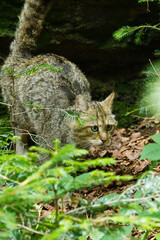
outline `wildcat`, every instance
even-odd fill
[[[20,140],[16,144],[16,154],[24,154],[28,149],[31,136],[36,136],[36,141],[39,145],[51,149],[53,144],[53,139],[59,138],[63,144],[71,142],[75,142],[79,147],[88,148],[99,145],[109,145],[111,135],[117,123],[112,112],[112,104],[114,97],[114,92],[102,102],[92,102],[90,94],[90,86],[84,74],[80,71],[78,67],[63,57],[53,54],[43,54],[35,56],[31,55],[36,45],[36,41],[41,31],[42,27],[43,21],[50,7],[50,1],[46,0],[26,0],[20,16],[19,23],[15,34],[15,38],[11,44],[10,49],[10,54],[6,60],[1,72],[1,81],[2,93],[5,101],[9,106],[11,114],[12,123],[15,135],[20,136]],[[70,109],[75,110],[79,113],[78,119],[84,123],[80,124],[74,120],[68,120],[65,113]],[[52,66],[58,69],[59,71],[52,70],[45,66]],[[26,73],[30,70],[30,74]]]

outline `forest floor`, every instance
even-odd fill
[[[160,122],[153,118],[151,119],[145,119],[136,126],[129,128],[116,129],[112,137],[112,142],[111,146],[107,149],[99,148],[92,150],[87,158],[92,159],[99,157],[112,157],[116,160],[116,164],[98,168],[107,172],[113,172],[117,175],[132,175],[134,178],[134,180],[126,181],[116,181],[111,184],[107,185],[103,185],[95,186],[89,189],[82,189],[73,194],[73,198],[78,198],[95,201],[101,197],[111,193],[119,193],[123,192],[126,188],[130,187],[136,181],[137,177],[149,168],[150,162],[149,160],[139,160],[143,147],[147,144],[153,142],[152,138],[150,136],[160,132]],[[53,203],[44,205],[44,210],[42,211],[42,215],[47,215],[54,210]],[[138,239],[142,233],[134,229],[131,235]],[[155,233],[148,235],[147,240],[155,240]],[[65,212],[72,208],[76,208],[75,202],[72,206],[66,206]],[[160,174],[160,164],[153,170]]]

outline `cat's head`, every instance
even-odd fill
[[[111,136],[114,130],[117,125],[117,120],[116,122],[115,117],[112,113],[112,105],[114,97],[114,93],[111,93],[105,100],[101,102],[88,102],[86,98],[82,95],[78,95],[76,98],[75,107],[76,107],[76,111],[80,113],[79,118],[78,116],[78,121],[73,121],[71,125],[72,134],[73,138],[76,143],[78,147],[85,148],[87,149],[93,146],[109,146],[111,142]]]

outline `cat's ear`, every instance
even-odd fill
[[[107,110],[107,112],[112,110],[112,106],[115,95],[115,94],[113,91],[105,100],[101,102],[101,104],[103,107],[106,112]]]
[[[78,95],[77,96],[75,102],[76,110],[85,111],[87,111],[89,107],[89,105],[87,101],[86,97],[80,94]]]

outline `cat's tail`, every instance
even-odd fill
[[[34,49],[36,45],[36,41],[41,31],[42,27],[43,21],[49,9],[51,4],[51,0],[25,0],[25,3],[20,16],[19,19],[19,24],[15,33],[15,38],[11,44],[10,48],[12,57],[25,57],[31,54],[31,53]]]

